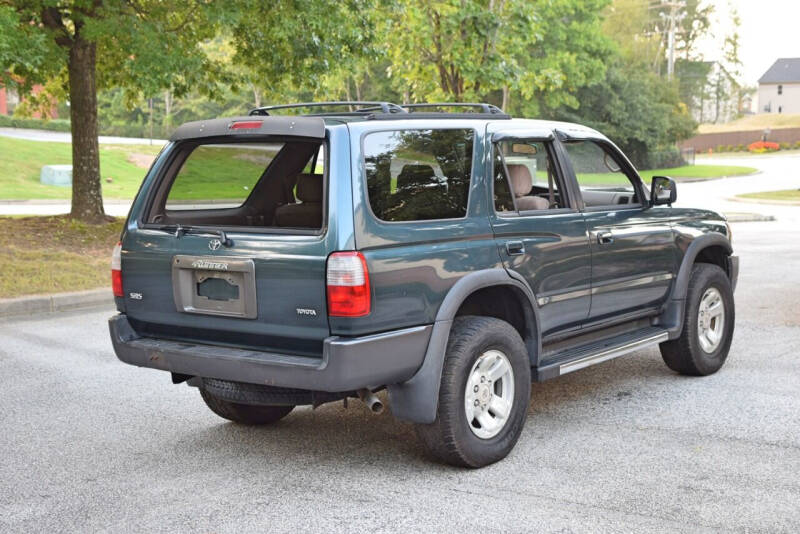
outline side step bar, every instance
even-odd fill
[[[575,347],[571,347],[545,356],[545,360],[534,370],[536,381],[542,381],[559,376],[612,359],[651,346],[656,345],[668,339],[668,332],[661,328],[649,327],[643,329],[618,335],[598,341]]]

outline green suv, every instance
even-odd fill
[[[719,370],[728,355],[734,326],[734,290],[739,270],[725,218],[711,211],[673,207],[677,185],[667,177],[655,177],[648,188],[620,149],[596,130],[573,124],[511,118],[490,104],[400,106],[384,102],[336,102],[255,108],[248,116],[192,122],[178,128],[145,177],[112,258],[112,282],[118,313],[108,321],[115,352],[123,362],[170,372],[173,382],[196,386],[208,407],[222,417],[241,424],[273,424],[295,407],[358,397],[376,413],[384,407],[376,392],[386,388],[390,410],[396,418],[415,423],[420,439],[436,458],[452,464],[478,468],[504,458],[517,442],[527,415],[531,381],[542,381],[657,344],[668,368],[685,375],[707,375]]]

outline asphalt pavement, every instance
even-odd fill
[[[783,221],[734,224],[734,246],[741,258],[736,331],[729,360],[719,373],[705,378],[680,377],[667,369],[656,349],[649,349],[533,386],[527,423],[515,450],[502,462],[474,472],[440,465],[426,458],[410,425],[395,421],[389,413],[373,416],[359,402],[329,404],[315,410],[300,407],[273,428],[247,428],[223,421],[206,409],[195,388],[171,384],[169,374],[123,365],[114,356],[105,325],[111,309],[0,321],[0,531],[5,532],[359,532],[702,532],[709,531],[796,532],[800,523],[800,365],[800,236],[796,224]]]

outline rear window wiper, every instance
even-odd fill
[[[229,238],[223,230],[210,229],[191,227],[193,226],[183,226],[179,224],[168,224],[157,227],[159,228],[157,229],[173,233],[177,239],[186,234],[213,235],[219,236],[220,243],[226,247],[229,247],[233,245],[233,241]]]

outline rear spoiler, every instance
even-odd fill
[[[284,136],[301,137],[323,139],[325,135],[325,124],[323,119],[319,117],[265,116],[243,116],[241,117],[223,118],[188,122],[177,128],[170,138],[170,141],[233,135]]]

